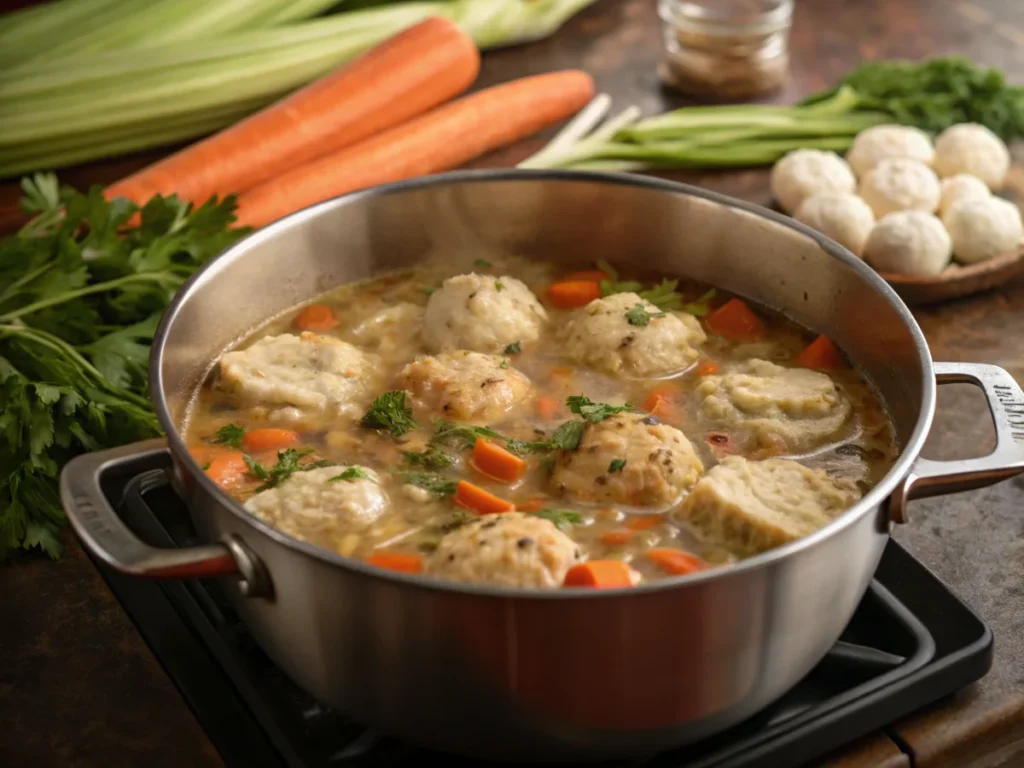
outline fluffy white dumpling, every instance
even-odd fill
[[[990,130],[984,126],[972,123],[965,123],[952,126],[941,133],[936,140],[933,168],[942,178],[964,173],[978,177],[992,190],[1002,189],[1010,164],[1010,154],[1004,142]]]
[[[937,176],[929,167],[915,160],[896,159],[881,161],[861,179],[859,194],[870,207],[878,218],[897,211],[915,210],[932,213],[936,211],[940,202],[941,192]]]
[[[880,272],[911,275],[935,275],[941,273],[950,262],[952,250],[951,237],[937,217],[921,211],[900,211],[882,218],[875,226],[865,246],[864,259]]]
[[[875,222],[875,216],[869,205],[854,194],[843,193],[816,195],[806,200],[798,209],[795,215],[796,219],[834,240],[858,256],[862,255],[864,246]]]
[[[789,153],[775,164],[772,170],[770,182],[773,195],[785,211],[792,213],[808,198],[818,194],[841,193],[853,193],[856,187],[856,179],[848,164],[834,152],[808,149],[801,149]]]
[[[930,166],[935,154],[931,139],[925,132],[915,127],[885,124],[869,128],[858,134],[846,156],[847,161],[853,170],[860,178],[882,161],[892,159],[911,159]]]
[[[945,224],[951,238],[953,251],[958,261],[970,264],[979,262],[1014,251],[1021,245],[1024,235],[1020,210],[1015,204],[994,196],[985,198],[961,200],[953,205],[944,218]]]
[[[946,213],[950,210],[954,203],[968,199],[981,199],[989,197],[991,193],[986,184],[979,178],[966,174],[958,174],[942,179],[940,187],[941,191],[941,198],[939,208],[939,214],[944,217]]]

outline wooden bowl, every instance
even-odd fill
[[[936,276],[915,276],[886,273],[879,273],[908,305],[921,305],[959,298],[999,287],[1024,272],[1024,246],[1015,252],[970,265],[963,266],[955,264]]]

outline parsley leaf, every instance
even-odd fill
[[[505,285],[500,281],[495,281],[495,286],[496,292],[500,292],[504,290],[505,289]]]
[[[516,341],[506,346],[503,353],[507,355],[520,354],[521,352],[521,341]]]
[[[489,268],[493,266],[491,262],[487,260],[483,259],[477,259],[474,261],[474,265],[485,268]]]
[[[599,283],[601,295],[606,296],[623,293],[636,293],[641,298],[653,304],[663,311],[668,311],[678,309],[682,306],[682,296],[677,292],[678,280],[663,279],[660,283],[648,289],[644,289],[643,283],[632,281],[626,281],[604,280]]]
[[[636,303],[626,314],[627,321],[630,325],[644,327],[648,325],[653,318],[658,318],[666,316],[667,312],[660,312],[652,313],[646,310],[642,303]]]
[[[217,430],[216,436],[210,442],[229,446],[236,449],[241,449],[245,432],[244,428],[233,423],[224,426]]]
[[[554,447],[564,451],[571,451],[577,449],[582,438],[585,426],[584,422],[575,420],[566,422],[557,428],[552,436],[551,443]]]
[[[584,396],[569,396],[566,401],[570,411],[581,416],[589,423],[599,423],[616,414],[623,412],[637,412],[632,405],[615,406],[601,403],[596,403]]]
[[[453,495],[457,491],[458,482],[434,472],[404,472],[400,474],[404,483],[416,486],[424,489],[439,497],[445,497]]]
[[[499,366],[502,369],[508,369],[509,367],[509,363],[508,359],[503,359]]]
[[[715,289],[711,289],[702,295],[694,302],[683,305],[682,310],[690,314],[699,317],[704,317],[710,313],[710,303],[715,297],[717,293]]]
[[[626,465],[627,462],[626,459],[617,458],[617,459],[612,460],[607,471],[611,474],[617,473],[622,471]]]
[[[338,475],[328,478],[327,482],[345,481],[350,482],[361,479],[372,480],[372,479],[363,468],[354,466],[349,466]]]
[[[441,449],[435,446],[428,446],[423,452],[403,452],[403,460],[411,466],[420,466],[429,469],[442,469],[453,465],[456,460],[452,455]]]
[[[477,439],[488,438],[509,442],[507,437],[489,428],[455,424],[438,418],[434,423],[436,432],[429,442],[433,445],[445,445],[464,448],[472,448],[475,444]]]
[[[559,528],[564,530],[572,526],[583,522],[583,518],[581,514],[571,510],[555,508],[546,508],[538,511],[533,514],[539,517],[549,520]]]
[[[244,460],[251,474],[258,479],[263,480],[263,484],[255,489],[256,494],[278,486],[295,473],[324,467],[335,466],[334,462],[322,460],[300,464],[300,459],[314,451],[310,450],[299,450],[290,448],[277,452],[278,463],[269,469],[263,466],[247,454],[243,455]]]
[[[418,424],[413,417],[411,408],[406,404],[406,392],[401,390],[395,390],[383,394],[375,399],[361,421],[363,427],[387,430],[391,436],[396,438],[416,428]]]

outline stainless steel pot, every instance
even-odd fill
[[[76,458],[62,474],[62,495],[69,517],[83,544],[118,571],[151,578],[225,577],[237,610],[265,651],[305,689],[352,718],[421,744],[465,754],[512,760],[580,760],[642,754],[703,738],[748,717],[783,694],[817,663],[842,632],[869,583],[894,521],[903,522],[907,499],[987,485],[1024,471],[1024,395],[1009,374],[991,365],[932,364],[923,335],[905,306],[875,273],[841,247],[777,213],[692,187],[639,177],[561,172],[494,171],[451,174],[371,189],[314,206],[259,231],[222,254],[181,289],[162,321],[151,357],[151,397],[168,438]],[[894,469],[863,500],[829,526],[801,540],[728,568],[624,590],[531,592],[448,583],[380,571],[290,538],[248,514],[205,477],[176,431],[191,395],[218,354],[262,321],[342,282],[415,262],[432,252],[515,253],[561,262],[599,259],[637,264],[706,281],[767,305],[836,340],[873,380],[891,412],[904,450]],[[167,458],[173,480],[207,546],[171,551],[151,548],[134,537],[103,499],[99,487],[108,473],[125,472],[158,454]],[[936,381],[974,382],[985,390],[997,429],[998,447],[989,457],[955,462],[928,461],[918,457],[933,417]]]

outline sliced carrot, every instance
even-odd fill
[[[248,468],[241,451],[231,451],[215,457],[211,460],[205,472],[214,482],[223,487],[229,487],[240,481],[248,472]]]
[[[376,567],[406,573],[420,573],[423,569],[423,559],[419,555],[403,553],[385,552],[372,553],[366,558],[366,562]]]
[[[563,281],[573,282],[582,281],[604,281],[610,279],[608,274],[601,270],[584,270],[570,273],[564,276]]]
[[[535,400],[534,407],[538,416],[544,419],[549,419],[553,418],[561,407],[559,401],[552,397],[544,395],[541,395]]]
[[[566,281],[554,283],[547,288],[547,297],[551,304],[559,309],[575,309],[585,306],[594,300],[600,298],[601,294],[599,283],[590,279],[581,281]]]
[[[815,340],[798,355],[795,361],[797,365],[808,368],[826,370],[835,370],[845,367],[845,362],[841,352],[830,339],[823,335],[819,335]]]
[[[330,307],[323,304],[313,304],[303,308],[292,320],[292,324],[295,328],[308,331],[320,331],[332,329],[337,326],[339,321]]]
[[[719,370],[719,366],[715,361],[707,360],[699,364],[695,371],[696,376],[706,376],[716,374]]]
[[[634,531],[645,530],[649,530],[656,527],[664,522],[664,517],[660,515],[632,515],[627,517],[626,522],[626,527]]]
[[[647,557],[659,566],[664,571],[673,575],[681,575],[695,572],[703,569],[706,565],[704,561],[693,555],[678,549],[666,548],[653,548],[646,553]]]
[[[626,563],[619,560],[591,560],[576,565],[569,569],[564,577],[563,586],[570,587],[613,588],[633,586],[631,567]]]
[[[472,38],[452,22],[433,17],[394,36],[357,59],[252,116],[211,137],[190,146],[106,188],[106,198],[125,197],[142,206],[155,194],[174,195],[199,205],[215,194],[240,193],[321,156],[334,152],[399,125],[451,99],[471,85],[479,70],[479,54]]]
[[[454,499],[456,505],[473,510],[481,514],[494,514],[515,511],[515,505],[508,501],[500,498],[473,484],[466,481],[459,481]]]
[[[741,300],[734,298],[719,308],[710,313],[705,319],[705,325],[711,332],[728,339],[739,340],[748,339],[759,335],[763,328],[763,324],[759,317]]]
[[[525,512],[536,512],[547,507],[549,500],[543,497],[538,497],[529,500],[521,505],[516,505],[517,510]]]
[[[678,388],[672,385],[662,385],[650,391],[645,398],[642,404],[644,410],[663,421],[676,422],[680,420],[681,416],[678,400],[680,394]]]
[[[617,530],[606,532],[600,536],[602,542],[611,546],[625,546],[632,540],[633,532],[628,530]]]
[[[292,430],[273,428],[258,428],[246,431],[242,439],[243,447],[250,454],[284,449],[299,443],[299,434]]]
[[[500,482],[511,483],[521,478],[526,468],[526,462],[521,458],[513,454],[504,448],[486,440],[478,438],[475,443],[471,458],[473,466],[482,473]]]
[[[512,143],[573,115],[593,98],[594,84],[590,76],[581,71],[571,70],[533,76],[491,87],[447,104],[349,147],[301,165],[241,194],[236,214],[238,226],[261,226],[308,206],[350,192],[385,183],[438,173],[457,167],[487,152]]]

